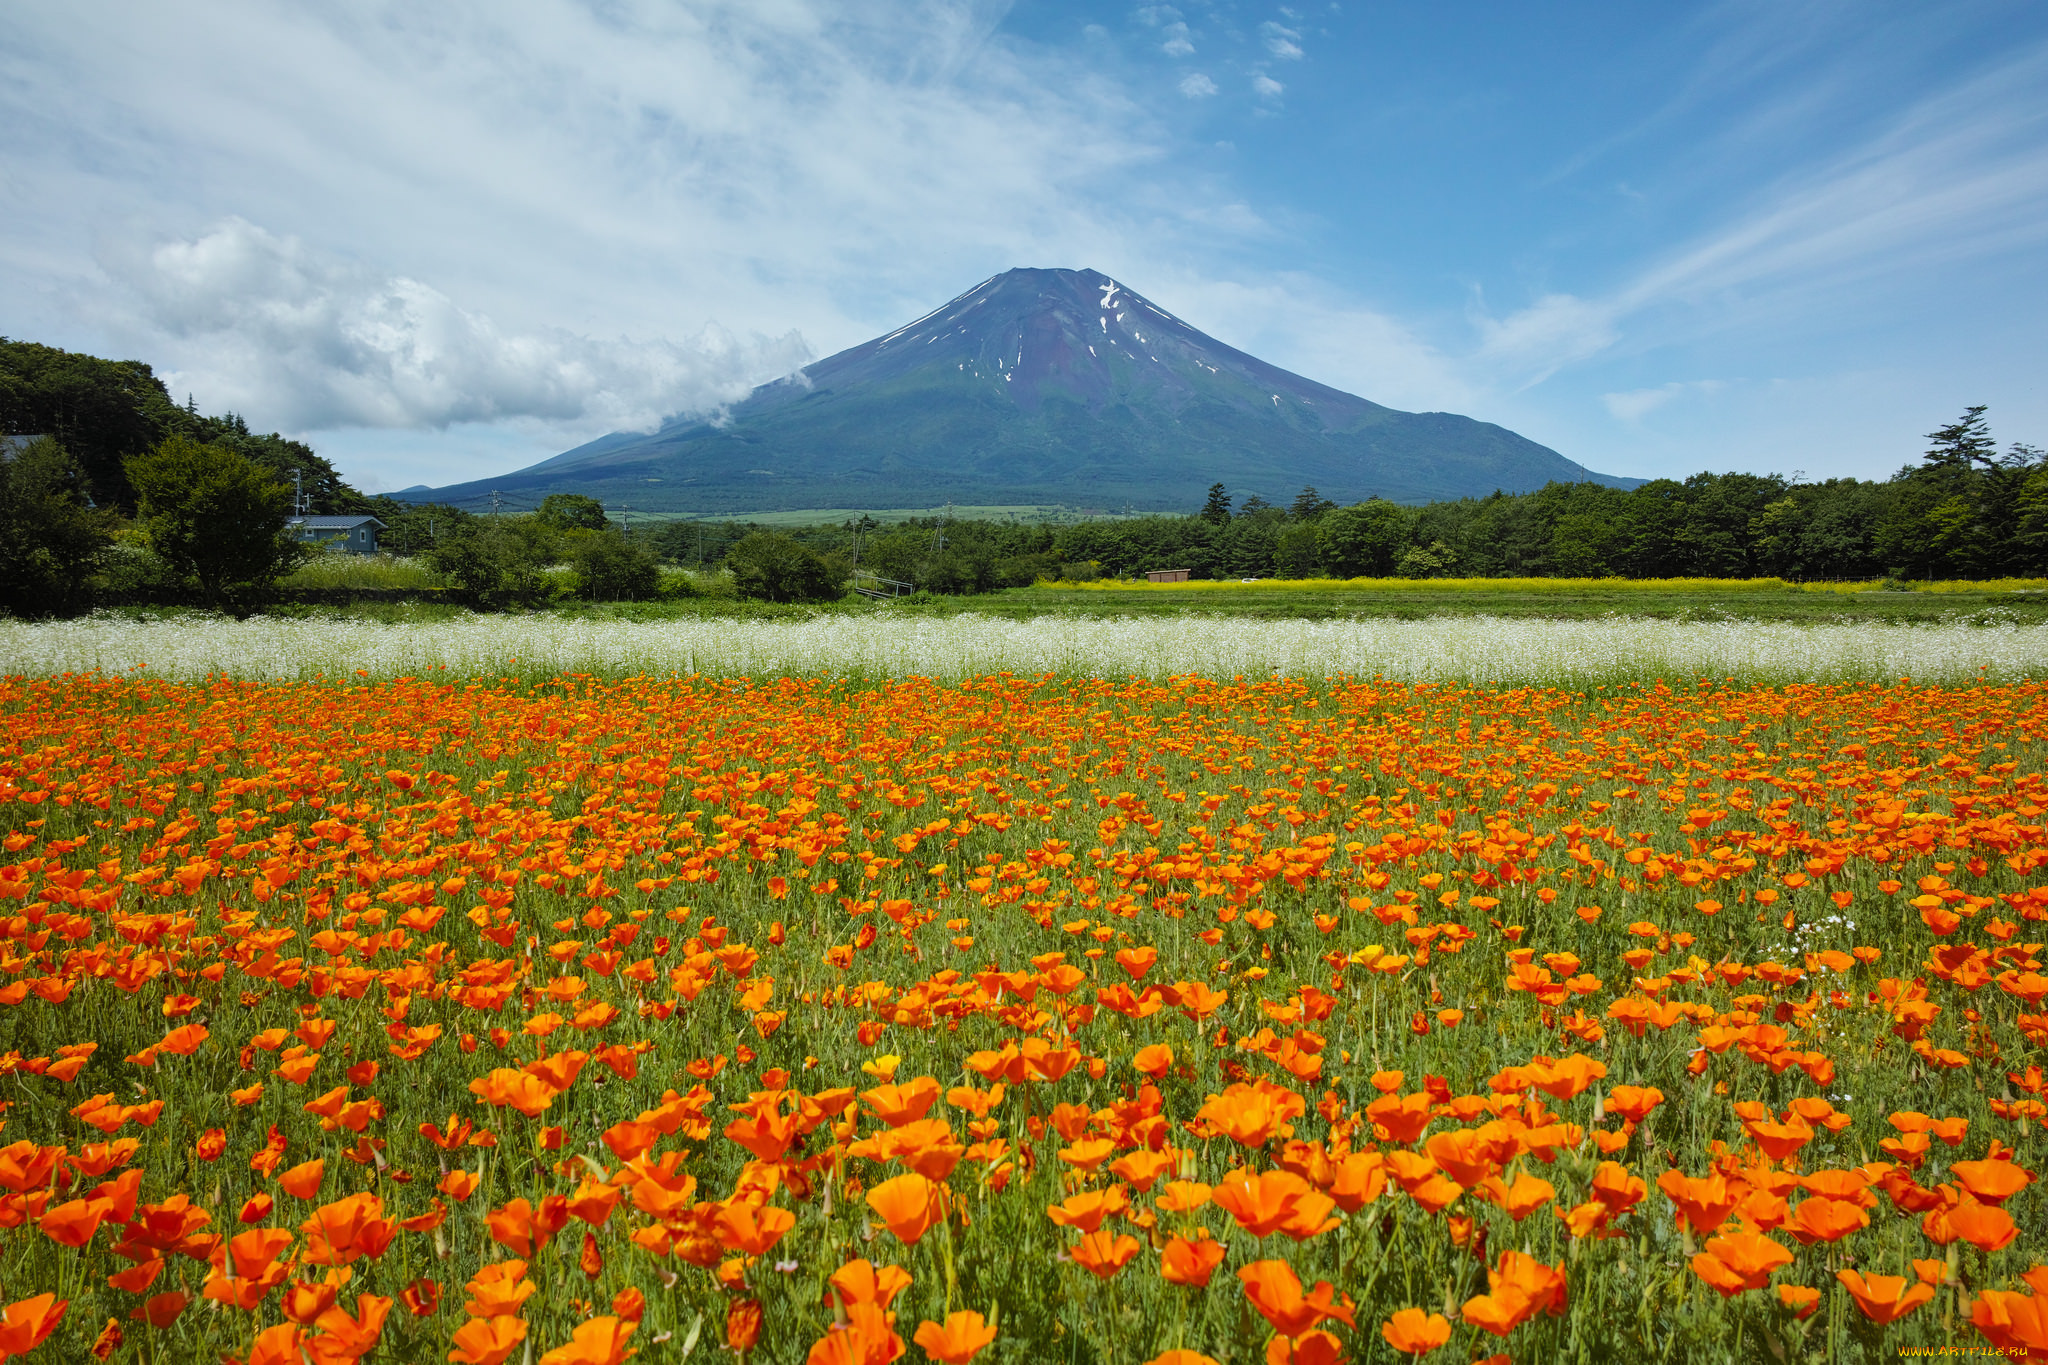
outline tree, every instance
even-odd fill
[[[546,537],[499,518],[479,518],[452,534],[439,537],[427,546],[423,555],[434,568],[454,579],[459,590],[477,607],[492,610],[538,601],[547,587],[541,571],[547,559]]]
[[[1988,409],[1987,404],[1965,408],[1964,415],[1958,421],[1926,435],[1933,444],[1922,456],[1927,465],[1946,470],[1969,470],[1973,465],[1993,463],[1997,456],[1984,414]]]
[[[1318,541],[1325,564],[1339,577],[1390,576],[1409,544],[1413,514],[1388,500],[1379,498],[1326,513],[1317,524]]]
[[[1231,515],[1231,500],[1223,483],[1219,482],[1210,486],[1205,504],[1199,515],[1202,520],[1214,525],[1221,525],[1228,522]]]
[[[473,514],[446,504],[404,503],[388,498],[378,498],[373,513],[385,524],[379,538],[379,548],[395,556],[424,556],[432,545],[445,538],[462,534],[477,520]]]
[[[138,517],[151,551],[172,571],[195,585],[203,602],[212,608],[249,606],[272,591],[278,578],[302,561],[307,549],[287,532],[285,524],[292,510],[292,492],[237,452],[174,435],[125,463],[125,475],[137,495]]]
[[[602,531],[609,526],[602,503],[585,495],[571,494],[550,494],[544,498],[535,515],[542,525],[557,531],[585,530],[590,531]]]
[[[640,543],[614,529],[581,536],[571,551],[571,562],[577,573],[583,596],[590,600],[642,600],[654,596],[659,582],[659,568],[652,554]]]
[[[1305,522],[1293,522],[1281,529],[1276,538],[1274,552],[1274,572],[1278,577],[1290,579],[1313,578],[1319,570],[1321,549],[1315,525]]]
[[[1426,579],[1449,575],[1456,562],[1456,553],[1444,540],[1434,540],[1428,547],[1417,546],[1408,550],[1402,557],[1396,569],[1397,576],[1404,578]]]
[[[745,597],[779,603],[823,601],[837,599],[844,591],[844,580],[822,557],[791,536],[777,532],[758,531],[746,535],[728,549],[724,560],[739,593]]]
[[[1290,517],[1297,521],[1314,521],[1325,513],[1336,509],[1337,504],[1319,493],[1313,486],[1305,486],[1288,509]]]
[[[85,609],[89,601],[88,582],[110,543],[110,514],[88,506],[83,471],[55,439],[45,437],[28,442],[10,456],[0,453],[0,607],[18,616],[75,614]]]

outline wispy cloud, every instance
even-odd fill
[[[1602,394],[1602,402],[1608,412],[1618,420],[1630,423],[1638,422],[1650,413],[1676,399],[1691,395],[1712,395],[1728,387],[1723,381],[1713,380],[1676,381],[1656,387]]]
[[[1853,150],[1785,177],[1753,197],[1748,209],[1636,271],[1609,292],[1585,297],[1555,291],[1502,318],[1480,315],[1481,358],[1528,385],[1624,342],[1646,345],[1646,334],[1730,326],[1950,260],[2030,246],[2048,236],[2048,104],[2027,94],[2048,86],[2048,51],[2037,49],[1917,104]]]
[[[1301,45],[1302,32],[1297,29],[1291,29],[1270,21],[1260,24],[1259,33],[1267,51],[1276,57],[1285,60],[1299,60],[1304,54]]]
[[[1182,78],[1178,85],[1181,94],[1192,99],[1206,98],[1218,94],[1219,88],[1211,77],[1201,72],[1193,72]]]

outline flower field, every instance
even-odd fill
[[[2048,688],[2040,684],[1538,687],[992,676],[945,682],[628,680],[279,682],[78,677],[0,681],[0,1306],[0,1359],[610,1365],[623,1360],[1149,1362],[1888,1360],[1918,1348],[1969,1347],[2048,1361],[2048,1204],[2036,1179],[2048,1140],[2048,838]]]

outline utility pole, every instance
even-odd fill
[[[490,493],[492,509],[492,514],[494,518],[500,516],[500,495],[498,490],[494,489]]]
[[[295,467],[292,472],[294,483],[294,516],[304,517],[307,513],[307,504],[302,485],[302,470]]]

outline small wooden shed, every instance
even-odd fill
[[[1167,583],[1188,581],[1191,571],[1187,569],[1160,569],[1146,572],[1149,581],[1157,583]]]

